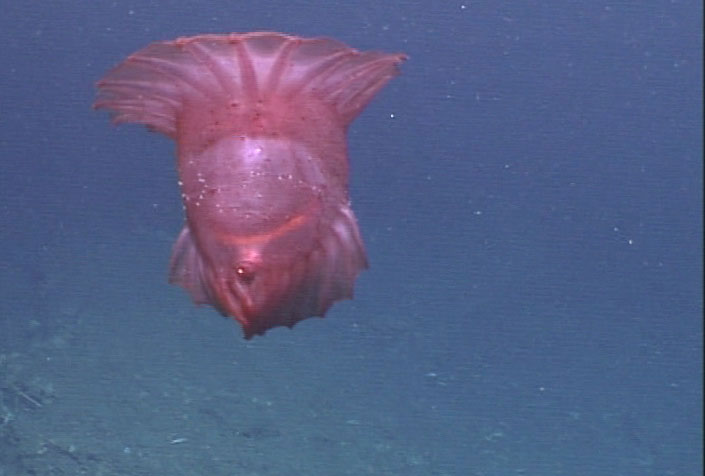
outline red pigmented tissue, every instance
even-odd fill
[[[298,37],[270,32],[240,34],[204,35],[154,43],[128,57],[100,80],[95,108],[112,110],[114,122],[138,122],[175,140],[179,181],[186,217],[185,224],[174,245],[170,267],[170,281],[186,289],[197,304],[207,304],[240,322],[246,339],[277,326],[291,326],[310,316],[323,316],[335,301],[352,297],[355,278],[367,266],[366,255],[348,195],[348,160],[346,150],[346,129],[385,84],[398,74],[398,66],[406,59],[405,55],[358,51],[332,39]]]

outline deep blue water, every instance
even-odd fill
[[[485,2],[163,1],[155,2],[3,2],[0,23],[0,474],[231,475],[702,475],[702,192],[702,3],[695,1],[601,1]],[[193,34],[263,30],[336,38],[358,48],[408,53],[410,61],[350,128],[351,192],[372,267],[357,282],[355,300],[337,303],[324,320],[312,319],[244,342],[237,325],[208,308],[196,308],[184,292],[166,283],[167,258],[182,221],[171,142],[138,126],[111,127],[106,114],[91,111],[95,81],[125,56],[151,42]]]

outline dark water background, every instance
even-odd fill
[[[128,2],[0,2],[0,475],[187,475],[702,475],[702,3],[696,0],[492,2],[165,1]],[[182,220],[170,141],[136,126],[110,127],[106,115],[91,111],[96,79],[125,56],[151,42],[205,32],[253,31],[263,29],[334,37],[357,48],[407,52],[412,59],[350,129],[353,202],[373,265],[358,281],[355,300],[336,304],[325,320],[311,319],[246,343],[236,325],[207,308],[194,308],[185,292],[166,283],[167,257]]]

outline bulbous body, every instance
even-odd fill
[[[272,32],[198,36],[153,44],[129,57],[98,82],[99,94],[95,107],[113,110],[116,122],[139,122],[174,139],[177,145],[177,164],[187,221],[175,244],[171,261],[170,280],[186,289],[197,303],[210,305],[241,322],[246,339],[279,325],[291,326],[309,316],[323,316],[334,301],[351,297],[355,278],[368,265],[356,221],[349,204],[346,129],[379,89],[398,72],[397,66],[406,57],[373,52],[361,53],[329,38],[304,39]]]

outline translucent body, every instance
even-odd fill
[[[345,129],[384,84],[397,73],[397,65],[406,57],[372,52],[361,53],[331,39],[305,39],[274,33],[206,35],[153,44],[132,55],[98,83],[100,93],[95,107],[113,110],[117,122],[140,122],[176,140],[178,172],[187,221],[173,249],[170,280],[186,289],[197,303],[208,304],[241,322],[246,339],[279,325],[290,326],[309,316],[323,316],[334,301],[351,297],[356,275],[367,266],[364,249],[348,197],[348,169]]]

